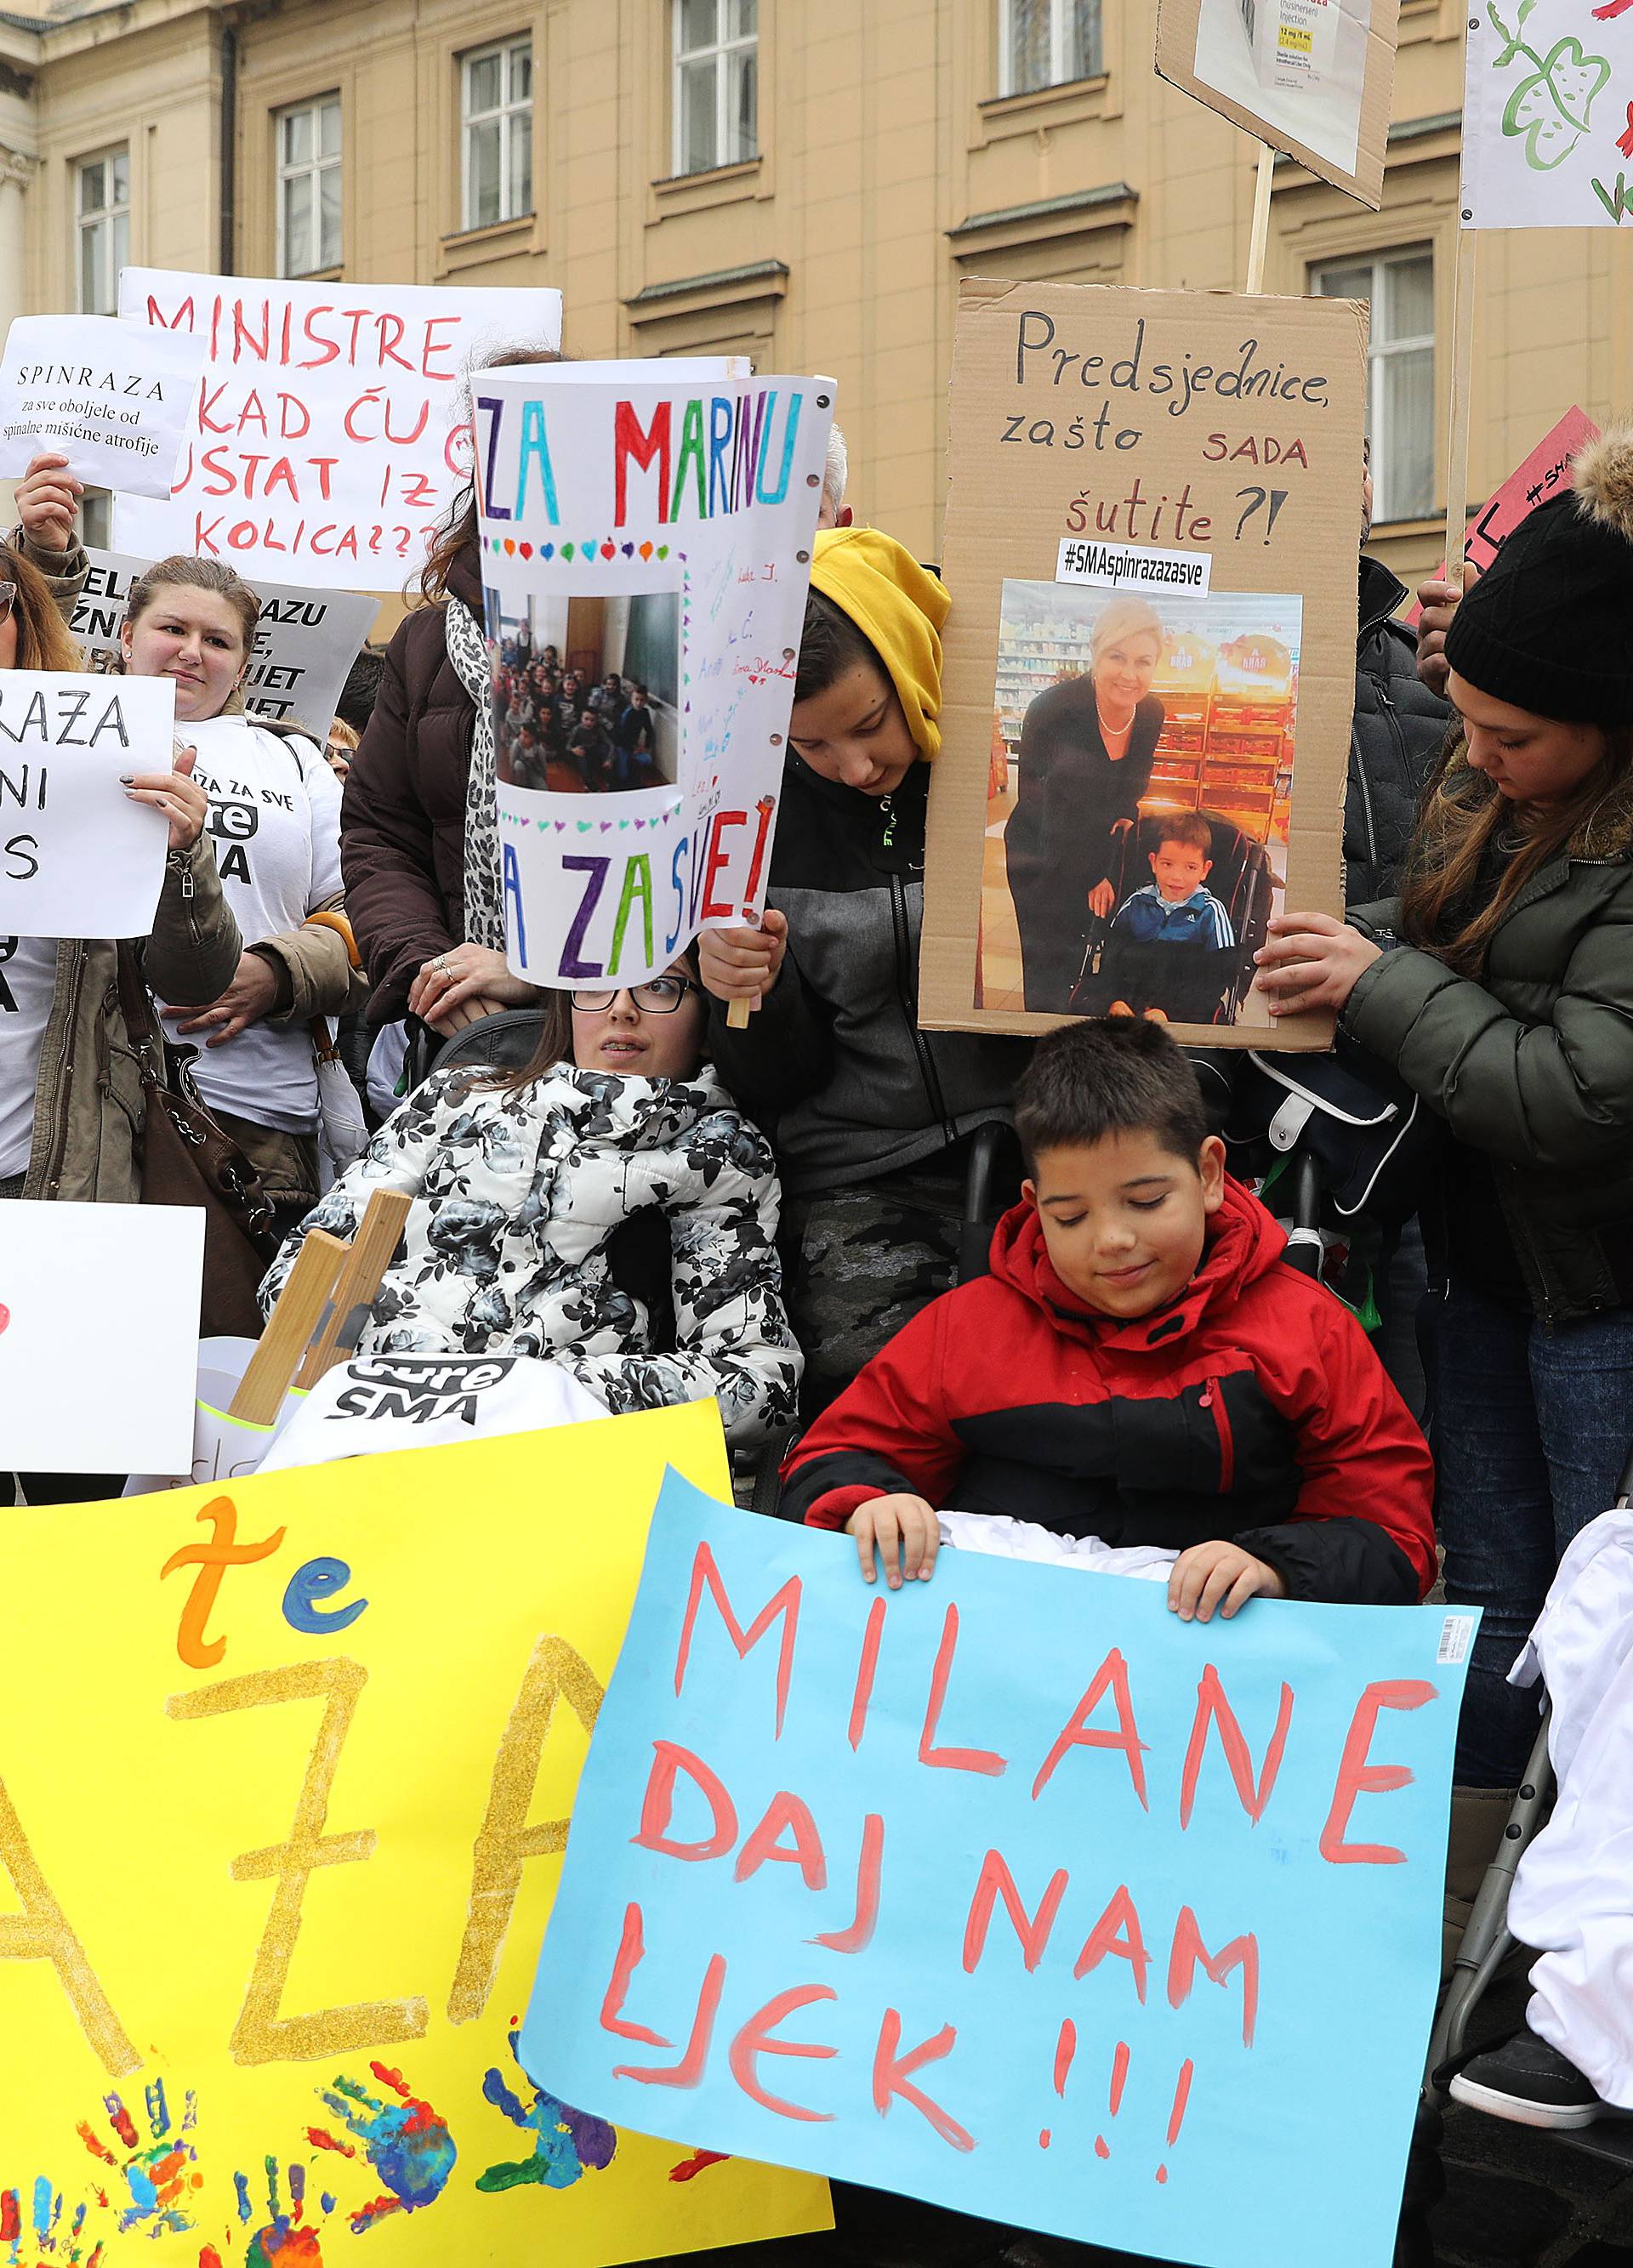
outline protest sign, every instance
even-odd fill
[[[944,577],[958,600],[944,630],[942,742],[930,790],[920,1015],[927,1027],[1036,1031],[1066,1013],[1157,1012],[1185,1039],[1262,1047],[1272,1023],[1251,976],[1269,916],[1283,907],[1341,914],[1340,823],[1349,741],[1363,468],[1365,310],[1355,303],[968,280],[962,285],[954,351]],[[1325,1046],[1332,1020],[1311,1014],[1275,1023],[1277,1048]]]
[[[281,1425],[299,1401],[288,1395],[274,1423],[257,1423],[233,1418],[229,1407],[258,1344],[255,1341],[232,1336],[201,1340],[197,1347],[191,1462],[173,1473],[132,1472],[122,1491],[126,1498],[209,1483],[235,1482],[258,1470]]]
[[[185,1464],[190,1449],[203,1248],[204,1213],[195,1207],[22,1201],[0,1205],[0,1470],[98,1473]]]
[[[245,687],[246,707],[253,712],[304,725],[321,743],[326,737],[345,680],[375,621],[379,602],[368,594],[287,587],[256,575],[249,578],[262,606]],[[89,573],[70,625],[91,670],[115,671],[120,660],[119,630],[132,585],[153,562],[129,555],[87,548]]]
[[[1507,478],[1467,525],[1464,546],[1464,559],[1482,573],[1492,563],[1505,540],[1532,511],[1570,484],[1570,468],[1577,455],[1600,431],[1578,407],[1572,407]],[[1422,610],[1415,603],[1401,619],[1415,625]],[[1435,573],[1444,579],[1446,562],[1443,559]]]
[[[639,982],[662,970],[699,929],[750,919],[763,906],[833,396],[830,379],[673,374],[663,364],[571,364],[551,373],[484,372],[475,396],[482,554],[493,679],[499,828],[509,966],[527,980],[546,986]],[[595,694],[546,700],[543,674],[552,656]]]
[[[107,1505],[8,1515],[0,1548],[6,1597],[58,1605],[73,1627],[75,1675],[62,1675],[63,1625],[47,1610],[15,1616],[0,1668],[0,2229],[29,2262],[100,2257],[100,2268],[293,2268],[589,2267],[828,2226],[825,2190],[811,2178],[652,2142],[585,2116],[531,2084],[511,2043],[553,1890],[578,1773],[631,1607],[650,1513],[666,1462],[716,1488],[728,1484],[718,1412],[708,1403],[510,1440],[370,1458]],[[450,1506],[481,1506],[454,1538]]]
[[[150,933],[162,885],[168,838],[168,821],[155,807],[130,800],[121,784],[122,775],[169,772],[174,760],[174,683],[159,679],[99,682],[84,675],[12,670],[0,673],[0,938],[144,938]]]
[[[1226,118],[1374,209],[1380,208],[1400,0],[1159,0],[1155,65],[1159,74]]]
[[[560,1363],[508,1354],[484,1355],[379,1353],[358,1356],[329,1370],[308,1393],[300,1394],[259,1469],[267,1471],[393,1450],[517,1433],[605,1418],[606,1407]]]
[[[1474,1612],[1252,1602],[1233,1622],[1181,1623],[1160,1584],[943,1551],[930,1583],[882,1594],[863,1586],[852,1540],[757,1521],[672,1477],[659,1504],[628,1639],[600,1717],[520,2051],[534,2082],[628,2125],[904,2192],[993,2220],[1216,2268],[1320,2259],[1326,2268],[1387,2268],[1437,1985],[1452,1749]]]
[[[0,362],[0,476],[17,478],[41,450],[65,455],[70,473],[83,482],[136,496],[168,498],[205,360],[203,341],[97,315],[61,315],[18,317],[11,323]]]
[[[559,348],[561,306],[559,291],[233,279],[128,267],[121,276],[121,317],[205,338],[208,362],[171,502],[115,500],[116,548],[155,559],[176,552],[228,557],[253,579],[261,569],[321,588],[396,587],[423,563],[427,540],[471,466],[464,381],[471,358],[510,347]]]
[[[1590,0],[1475,0],[1468,11],[1461,136],[1460,218],[1464,228],[1616,227],[1633,211],[1633,64],[1619,2],[1594,6]]]

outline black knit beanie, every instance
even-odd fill
[[[1491,698],[1549,719],[1607,726],[1633,725],[1633,425],[1614,429],[1582,450],[1573,467],[1573,488],[1537,508],[1510,534],[1489,568],[1458,605],[1445,639],[1445,658],[1452,670]]]

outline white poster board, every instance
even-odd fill
[[[0,937],[144,939],[151,932],[164,877],[169,823],[156,807],[129,799],[122,776],[167,772],[173,767],[174,685],[167,679],[100,679],[79,674],[0,671]]]
[[[653,364],[569,364],[543,373],[484,372],[474,388],[483,565],[494,686],[499,846],[510,967],[530,982],[559,989],[611,976],[626,984],[662,970],[700,928],[741,923],[763,907],[835,387],[827,378],[708,376]],[[619,684],[611,749],[546,748],[526,723],[522,679],[552,646],[594,685]],[[650,723],[619,740],[636,686]]]
[[[1459,210],[1464,227],[1618,227],[1633,210],[1633,32],[1617,7],[1591,6],[1588,0],[1474,0],[1467,13]]]
[[[373,595],[284,586],[256,576],[251,585],[262,604],[246,684],[246,707],[253,712],[301,724],[321,742],[325,739],[350,668],[366,640],[380,608]],[[70,624],[91,671],[116,671],[120,658],[119,632],[131,586],[152,562],[127,554],[87,549],[90,571]]]
[[[506,348],[559,349],[562,296],[553,289],[490,289],[237,279],[128,267],[121,275],[120,314],[129,320],[203,337],[208,351],[203,380],[171,502],[115,499],[115,548],[153,559],[177,552],[227,557],[253,581],[261,570],[324,588],[396,588],[423,563],[428,538],[470,469],[464,380],[472,360]]]
[[[66,456],[68,472],[85,483],[141,497],[168,498],[203,370],[203,340],[102,316],[55,314],[19,317],[11,321],[0,357],[0,477],[18,478],[35,454],[47,450]]]
[[[203,1255],[204,1214],[197,1208],[19,1201],[0,1204],[0,1470],[100,1474],[185,1469],[192,1454],[195,1381]]]

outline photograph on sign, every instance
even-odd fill
[[[1003,584],[982,897],[980,989],[988,1005],[1062,1013],[1135,1014],[1200,1027],[1236,1021],[1270,917],[1282,906],[1292,796],[1302,601],[1296,594],[1214,594],[1202,600],[1008,580]]]
[[[1317,1012],[1273,1020],[1252,961],[1278,909],[1342,914],[1340,827],[1349,748],[1364,491],[1365,307],[1359,303],[971,279],[962,286],[954,344],[944,578],[957,598],[944,634],[942,740],[929,787],[920,1010],[927,1029],[1040,1032],[1050,1020],[1121,1010],[1165,1018],[1181,1040],[1216,1045],[1316,1049],[1330,1043],[1331,1018]]]
[[[1629,156],[1633,105],[1633,62],[1619,5],[1590,8],[1585,0],[1477,0],[1468,11],[1461,141],[1460,220],[1466,228],[1618,227],[1633,210],[1633,162]]]
[[[500,615],[499,641],[491,644],[497,777],[504,784],[538,792],[604,793],[675,784],[678,777],[681,685],[681,576],[679,565],[661,586],[625,593],[532,594],[522,615]]]
[[[38,452],[52,451],[65,458],[70,475],[84,482],[134,496],[168,498],[199,387],[206,348],[200,338],[102,316],[54,314],[15,318],[0,357],[0,477],[18,478]]]
[[[1156,60],[1158,73],[1259,139],[1290,156],[1376,210],[1380,205],[1400,0],[1159,0]]]
[[[95,681],[85,675],[11,670],[0,673],[0,936],[26,939],[144,938],[151,932],[164,878],[169,826],[162,812],[128,795],[125,778],[170,772],[174,757],[174,682],[166,678]]]

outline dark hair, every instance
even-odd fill
[[[1208,1133],[1200,1088],[1191,1064],[1162,1024],[1145,1018],[1090,1019],[1055,1029],[1040,1041],[1016,1089],[1015,1126],[1031,1168],[1046,1151],[1069,1146],[1091,1146],[1112,1134],[1148,1131],[1169,1152],[1194,1165]]]
[[[353,662],[336,703],[336,715],[360,735],[373,714],[385,666],[384,653],[365,647]]]
[[[860,662],[867,665],[883,676],[888,675],[876,649],[848,615],[826,595],[812,588],[808,594],[794,683],[794,700],[795,704],[825,692],[849,669]]]
[[[491,1079],[509,1092],[515,1092],[538,1080],[558,1064],[573,1061],[573,1021],[571,994],[568,990],[552,990],[548,997],[537,1043],[527,1062],[518,1071],[474,1074],[478,1082]],[[698,976],[696,941],[671,958],[669,967],[678,961],[695,983]]]
[[[448,595],[448,577],[460,556],[468,553],[474,565],[478,556],[479,518],[474,479],[456,491],[452,504],[433,541],[418,579],[421,594],[426,600],[441,600]],[[486,370],[557,363],[565,358],[558,350],[522,346],[503,350],[485,357],[478,367]]]
[[[1195,812],[1158,815],[1150,821],[1152,839],[1157,849],[1166,843],[1176,842],[1201,851],[1206,857],[1211,853],[1213,843],[1212,829],[1208,821]]]

